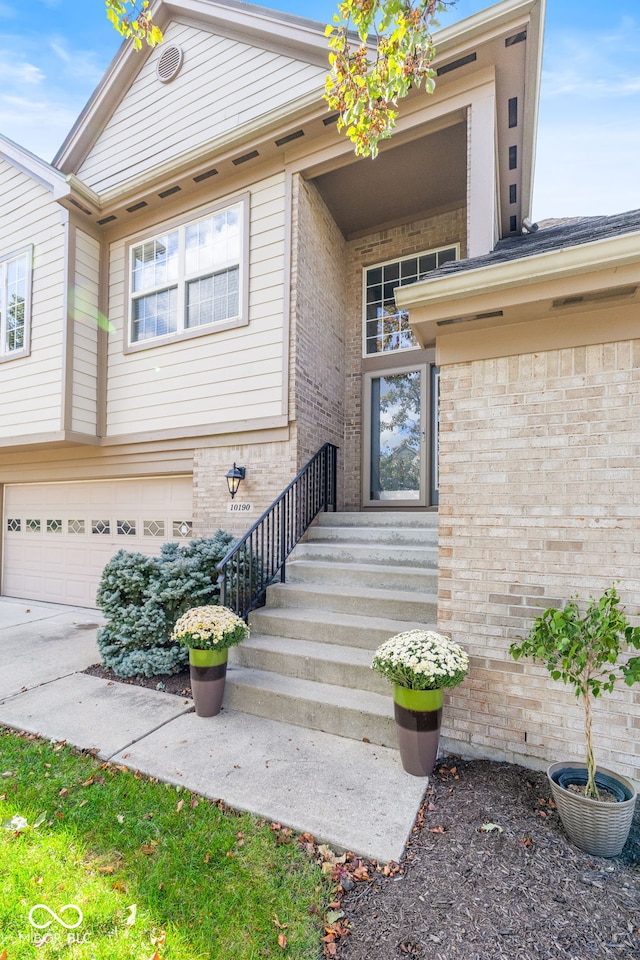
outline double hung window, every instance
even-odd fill
[[[397,309],[394,297],[395,288],[416,282],[445,263],[458,258],[458,247],[453,246],[373,266],[364,270],[364,356],[417,347],[417,343],[409,325],[408,312]]]
[[[29,352],[30,292],[31,286],[31,270],[32,252],[31,248],[0,259],[0,360],[23,356]]]
[[[185,224],[132,246],[130,256],[130,343],[135,344],[146,341],[173,338],[206,328],[228,326],[242,319],[243,300],[244,200],[231,206],[215,211],[208,216]]]

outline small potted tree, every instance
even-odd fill
[[[535,620],[528,638],[511,645],[510,654],[517,660],[523,656],[545,665],[552,678],[572,687],[584,710],[585,763],[561,762],[552,764],[547,771],[554,799],[565,830],[574,844],[592,855],[610,857],[620,855],[628,836],[635,808],[636,790],[628,779],[596,765],[593,746],[592,719],[592,701],[605,693],[611,693],[617,681],[623,679],[629,686],[640,679],[640,657],[630,657],[618,664],[624,648],[640,649],[640,627],[631,626],[625,615],[616,588],[610,587],[599,600],[591,598],[583,613],[573,599],[563,609],[549,608]]]
[[[469,667],[469,658],[463,648],[449,638],[429,630],[416,629],[395,635],[383,643],[374,654],[372,668],[394,684],[393,693],[397,738],[403,770],[415,776],[430,776],[437,757],[443,701],[443,688],[456,686],[466,677]]]
[[[196,714],[201,717],[210,717],[219,713],[223,697],[227,665],[228,648],[240,643],[249,636],[249,627],[237,614],[228,607],[217,605],[193,607],[180,617],[176,623],[171,636],[172,640],[189,649],[190,676]]]

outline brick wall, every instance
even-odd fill
[[[291,301],[292,307],[291,368],[292,372],[291,415],[296,417],[298,444],[297,456],[299,468],[328,440],[342,448],[344,425],[344,329],[346,262],[346,242],[314,185],[296,176],[293,185],[292,281]]]
[[[295,429],[291,429],[291,440],[233,445],[199,449],[194,452],[194,536],[212,536],[218,529],[228,530],[238,536],[244,534],[294,477],[297,471],[295,452]],[[234,503],[251,503],[254,510],[250,513],[228,513],[228,506],[231,502],[225,477],[233,462],[246,467],[246,478],[241,484]]]
[[[373,233],[363,238],[351,240],[348,245],[348,276],[346,293],[345,328],[346,375],[345,392],[345,429],[342,461],[345,468],[345,508],[359,510],[361,502],[362,420],[362,341],[363,333],[362,280],[364,267],[455,243],[461,243],[461,257],[466,255],[466,213],[464,207],[456,210]]]
[[[450,695],[446,713],[448,745],[466,754],[488,756],[540,767],[558,759],[582,758],[582,713],[569,688],[551,680],[543,669],[508,657],[509,643],[529,632],[533,618],[548,606],[561,604],[576,594],[597,596],[615,581],[629,615],[637,613],[640,602],[640,340],[449,365],[441,369],[439,627],[467,647],[473,657],[470,678]],[[613,695],[598,702],[595,711],[597,762],[640,780],[640,692],[622,685]]]

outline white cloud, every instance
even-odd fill
[[[10,54],[8,51],[0,49],[0,79],[4,87],[11,85],[21,86],[25,84],[30,85],[37,85],[45,79],[45,74],[35,65],[25,61],[16,61],[15,56]]]

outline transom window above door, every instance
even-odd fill
[[[130,344],[207,332],[202,328],[220,329],[243,322],[243,293],[245,226],[245,202],[241,201],[204,217],[132,245],[130,249]]]
[[[394,297],[394,288],[416,282],[447,262],[458,259],[460,248],[456,245],[376,265],[365,269],[364,276],[364,355],[370,355],[417,347],[417,343],[409,325],[408,313],[397,308]]]

